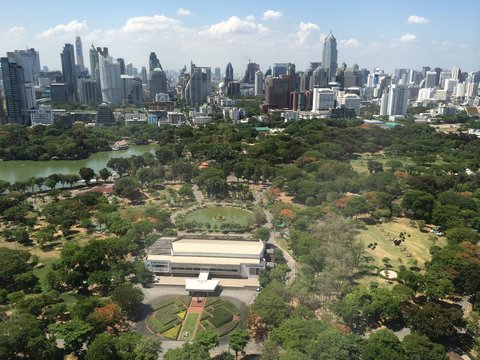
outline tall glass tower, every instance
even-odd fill
[[[75,42],[76,58],[76,63],[82,71],[85,68],[84,63],[83,53],[82,42],[80,36],[77,35],[76,38]]]
[[[338,64],[337,63],[337,54],[338,56],[336,39],[332,32],[325,38],[323,50],[322,63],[322,68],[326,71],[328,82],[335,81],[336,72]]]

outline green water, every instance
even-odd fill
[[[13,183],[17,181],[24,181],[31,177],[45,177],[54,173],[61,174],[78,174],[79,169],[83,167],[90,167],[96,172],[105,167],[110,158],[129,157],[133,155],[141,155],[147,152],[153,153],[158,149],[158,145],[154,144],[149,145],[144,145],[132,146],[126,150],[99,152],[92,155],[89,158],[80,160],[65,160],[33,161],[16,160],[12,161],[0,161],[0,179]]]

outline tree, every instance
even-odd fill
[[[77,352],[81,350],[84,343],[88,342],[92,333],[94,329],[92,325],[88,323],[78,319],[74,319],[64,323],[58,323],[49,325],[49,329],[53,336],[57,339],[63,340],[64,344],[64,347],[67,352]]]
[[[370,173],[371,174],[383,171],[383,166],[381,162],[376,161],[372,160],[368,160],[367,164],[368,170]]]
[[[99,172],[100,178],[105,182],[111,176],[111,172],[106,168],[102,168]]]
[[[204,348],[195,342],[191,344],[187,342],[181,347],[175,349],[171,349],[167,351],[164,355],[164,360],[210,360],[211,358],[209,352]]]
[[[213,329],[207,329],[201,333],[196,337],[195,342],[197,343],[208,351],[218,346],[219,342],[219,336],[217,331]]]
[[[463,313],[461,309],[458,309],[445,304],[433,302],[428,302],[420,307],[416,307],[411,310],[407,319],[414,330],[426,335],[433,341],[437,341],[454,337],[457,333],[457,329],[461,329],[465,327],[466,323],[463,319]]]
[[[409,190],[404,196],[402,202],[402,207],[406,210],[412,213],[413,217],[416,219],[420,219],[430,221],[432,212],[435,204],[435,197],[431,194],[427,192],[423,191],[415,190]]]
[[[140,192],[139,193],[140,184],[136,178],[128,176],[126,176],[117,180],[114,185],[113,188],[115,194],[121,196],[132,199],[139,196]]]
[[[431,342],[427,336],[423,335],[414,332],[405,336],[403,341],[403,345],[409,360],[448,360],[445,349],[442,345]]]
[[[89,344],[86,355],[85,360],[116,360],[119,358],[116,349],[115,344],[115,340],[111,334],[105,333],[101,333],[95,337],[93,341]]]
[[[16,250],[0,247],[0,288],[7,289],[13,291],[21,289],[15,281],[15,277],[21,274],[27,273],[32,270],[33,267],[31,262],[28,261],[31,259],[31,255],[29,252],[21,250]]]
[[[95,177],[95,173],[92,168],[81,167],[79,171],[80,177],[84,180],[87,185],[89,185],[91,180]]]
[[[445,231],[445,234],[449,243],[452,244],[457,244],[465,241],[469,242],[473,244],[477,244],[480,240],[480,235],[474,230],[470,228],[462,227],[454,227]]]
[[[392,170],[390,171],[395,171],[399,170],[403,168],[403,163],[400,161],[394,160],[390,160],[385,163],[385,166],[390,168]]]
[[[277,326],[291,315],[292,307],[287,302],[288,298],[285,293],[285,289],[280,285],[282,284],[272,282],[272,283],[261,291],[255,299],[251,309],[260,317],[260,321],[270,327],[274,327]]]
[[[130,283],[124,283],[118,287],[112,292],[111,296],[113,301],[119,305],[122,309],[130,318],[134,318],[137,308],[141,305],[144,295],[141,289],[135,287]]]
[[[388,330],[380,330],[371,334],[367,342],[362,349],[360,359],[363,360],[390,360],[394,359],[399,360],[408,360],[405,350],[404,350],[400,341],[392,331]]]
[[[131,164],[127,158],[111,158],[107,163],[107,167],[111,168],[112,169],[120,175],[118,176],[122,176],[127,173],[127,172],[130,168]]]
[[[133,352],[135,356],[135,360],[158,360],[158,354],[161,350],[161,343],[156,339],[151,338],[147,337],[142,337],[135,347]]]
[[[235,351],[235,356],[237,359],[238,355],[238,352],[241,352],[246,346],[250,338],[248,333],[246,330],[234,329],[228,336],[228,343],[230,348]]]
[[[266,242],[269,240],[270,236],[270,231],[269,229],[264,227],[261,227],[256,229],[253,235],[253,238],[257,240],[262,240],[260,241]]]

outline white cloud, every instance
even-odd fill
[[[253,21],[255,20],[255,16],[251,14],[249,15],[245,18],[247,22],[248,21]]]
[[[415,15],[411,15],[407,20],[407,23],[410,24],[428,24],[431,22],[427,18]]]
[[[305,43],[313,32],[318,32],[319,30],[319,26],[315,24],[310,22],[306,23],[301,21],[298,27],[299,29],[297,33],[298,38],[298,42],[301,44]]]
[[[21,26],[15,26],[11,28],[1,35],[5,38],[14,37],[14,38],[25,35],[26,30],[27,29]]]
[[[178,14],[176,15],[183,16],[190,16],[195,15],[190,10],[182,8],[179,8],[176,13]]]
[[[168,17],[164,15],[156,15],[152,16],[145,16],[133,17],[127,20],[126,24],[121,28],[125,32],[137,32],[146,31],[165,30],[173,28],[178,28],[180,25],[180,21]]]
[[[41,33],[37,35],[37,38],[49,38],[56,35],[60,34],[64,34],[66,33],[70,34],[82,31],[86,29],[87,25],[85,20],[81,22],[77,21],[78,20],[74,20],[67,24],[60,24]]]
[[[399,39],[400,42],[410,42],[415,40],[416,38],[417,37],[413,34],[409,33],[404,33]]]
[[[275,20],[280,18],[283,16],[282,12],[273,10],[268,10],[264,12],[263,17],[264,20]]]
[[[359,40],[358,40],[354,38],[349,38],[351,39],[347,39],[341,40],[339,41],[339,45],[340,47],[349,48],[357,48],[361,46],[362,45]]]
[[[231,16],[228,20],[217,23],[209,26],[200,32],[201,35],[205,35],[213,37],[221,37],[225,35],[239,35],[244,34],[263,33],[268,32],[268,28],[262,25],[256,23],[250,18],[243,20],[236,16]]]

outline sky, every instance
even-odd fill
[[[155,51],[164,69],[178,70],[192,61],[198,66],[220,67],[223,73],[228,62],[232,63],[236,74],[243,73],[249,60],[258,63],[263,71],[276,62],[294,62],[298,71],[305,69],[310,61],[321,61],[323,38],[332,30],[338,42],[338,62],[370,69],[378,67],[391,73],[395,68],[410,68],[419,69],[423,66],[450,68],[457,64],[464,71],[480,71],[480,0],[349,0],[336,1],[312,0],[279,1],[261,0],[192,0],[188,1],[144,0],[127,1],[97,0],[72,1],[68,0],[26,0],[20,1],[0,0],[2,19],[0,23],[0,56],[11,50],[33,47],[39,51],[41,64],[53,69],[60,69],[60,53],[65,43],[74,43],[76,34],[82,37],[85,65],[89,66],[88,51],[91,45],[108,47],[110,55],[123,58],[139,69],[147,65],[150,52]]]

